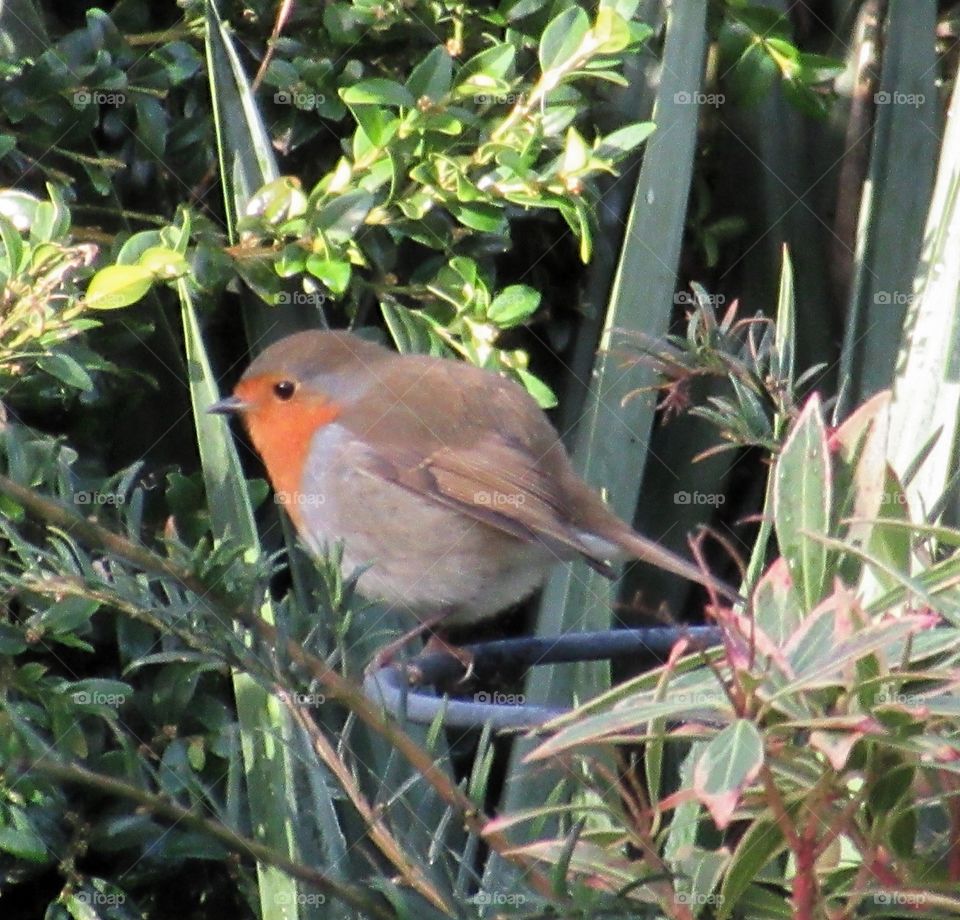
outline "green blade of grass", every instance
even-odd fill
[[[259,553],[259,541],[240,463],[225,418],[208,414],[207,410],[220,396],[205,350],[187,284],[183,281],[178,283],[189,372],[189,383],[208,503],[215,537],[241,539],[249,548],[244,558],[252,563]],[[285,735],[285,721],[278,701],[246,674],[234,670],[233,685],[241,729],[248,798],[255,838],[296,860],[297,848],[290,808],[296,800],[291,784],[292,768],[279,739]],[[273,867],[257,863],[262,916],[266,918],[298,916],[297,885],[293,879]],[[266,621],[274,622],[271,603],[267,598],[260,612]]]
[[[918,269],[913,285],[913,294],[906,320],[890,412],[888,458],[899,475],[909,467],[920,445],[925,444],[933,432],[939,432],[938,439],[906,489],[910,505],[926,513],[938,502],[955,468],[958,413],[960,406],[957,339],[960,320],[960,255],[956,243],[960,230],[960,92],[955,86],[947,117],[946,130]]]
[[[934,34],[937,11],[934,0],[919,0],[911,5],[889,4],[884,34],[883,67],[874,113],[872,148],[868,173],[864,184],[849,306],[841,363],[841,379],[845,381],[844,406],[857,405],[891,383],[929,204],[938,147],[938,104],[936,50],[929,37]]]
[[[228,30],[211,1],[207,9],[207,49],[212,97],[215,101],[217,139],[231,239],[235,241],[235,226],[253,192],[279,175],[272,148],[254,95],[241,65]],[[278,337],[318,325],[318,312],[305,304],[268,307],[247,291],[242,300],[242,312],[248,341],[255,352]],[[402,788],[410,778],[409,765],[392,757],[392,747],[361,728],[353,732],[350,755],[363,766],[363,777],[370,797],[386,789]],[[400,823],[396,832],[410,852],[425,852],[446,808],[433,789],[417,787],[408,798],[411,820]],[[354,810],[344,809],[342,814],[328,808],[321,816],[294,808],[298,838],[305,840],[343,835],[354,847],[365,837],[364,823]],[[319,583],[315,567],[302,554],[290,551],[289,557],[296,602],[303,611],[310,611]],[[358,670],[372,653],[369,640],[377,638],[361,625],[343,652]],[[323,713],[321,721],[326,730],[336,735],[342,727],[343,713],[332,711]],[[261,906],[276,905],[287,893],[270,894],[261,889]],[[285,544],[292,549],[297,538],[281,515]],[[283,738],[279,725],[262,725],[261,730]],[[420,726],[409,726],[409,731],[422,742],[425,732]],[[289,776],[291,752],[284,752],[285,774]],[[323,906],[312,907],[310,916],[323,915]],[[376,623],[378,618],[370,614],[365,622]],[[326,820],[342,822],[325,828]]]
[[[207,2],[206,52],[228,236],[233,245],[237,242],[236,226],[250,199],[260,187],[278,178],[279,173],[269,136],[264,125],[256,99],[233,44],[228,30],[212,0]],[[244,323],[251,348],[256,350],[285,335],[318,325],[317,311],[305,305],[294,304],[272,310],[246,290],[242,299]]]
[[[621,402],[628,393],[651,380],[618,368],[615,355],[609,353],[616,329],[641,330],[649,335],[663,336],[669,323],[697,136],[698,106],[688,103],[700,89],[706,40],[706,4],[701,0],[672,7],[668,18],[654,118],[658,128],[648,143],[634,195],[600,345],[603,351],[597,361],[584,416],[578,429],[574,459],[579,472],[590,482],[607,487],[610,507],[629,521],[636,506],[654,411],[653,399]],[[609,627],[614,589],[607,581],[581,564],[557,569],[545,588],[537,630],[544,635]],[[526,697],[530,701],[568,702],[593,696],[609,683],[609,668],[603,664],[587,664],[576,667],[539,669],[528,679]],[[545,801],[559,780],[555,773],[525,766],[521,761],[530,748],[527,744],[516,744],[506,785],[504,812],[519,810],[531,802]],[[497,877],[499,861],[493,860],[487,878]]]
[[[227,204],[226,213],[230,242],[236,242],[236,217],[243,208],[236,203],[246,203],[259,187],[279,176],[268,135],[264,128],[254,96],[224,23],[213,0],[208,0],[206,7],[207,17],[207,58],[212,90],[212,102],[218,139],[217,148],[220,159],[220,175]]]

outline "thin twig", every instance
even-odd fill
[[[503,832],[483,833],[489,819],[467,795],[450,779],[433,758],[398,726],[386,718],[377,706],[364,695],[362,688],[343,677],[293,639],[282,637],[279,631],[247,607],[232,600],[173,562],[79,515],[71,509],[46,497],[0,474],[0,492],[10,497],[32,515],[67,531],[85,545],[101,549],[146,572],[173,579],[210,607],[216,607],[252,631],[267,648],[283,647],[290,660],[323,685],[330,696],[338,700],[371,729],[385,738],[432,787],[443,800],[460,814],[468,830],[484,837],[485,843],[504,858],[519,865],[523,869],[532,888],[545,896],[554,896],[553,887],[547,878],[525,860],[510,852],[511,847]]]
[[[395,916],[382,900],[369,896],[370,889],[352,886],[331,878],[324,873],[292,860],[270,847],[242,835],[217,820],[205,817],[195,811],[113,777],[97,773],[76,764],[59,763],[46,758],[35,761],[21,761],[17,767],[23,771],[37,772],[57,781],[79,785],[110,795],[133,801],[153,814],[199,831],[221,842],[231,851],[251,857],[261,863],[274,866],[297,880],[304,882],[370,916],[390,920]]]

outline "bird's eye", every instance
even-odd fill
[[[274,385],[274,392],[278,399],[285,401],[290,399],[293,395],[296,389],[295,383],[289,380],[281,380]]]

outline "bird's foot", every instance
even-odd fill
[[[462,647],[453,645],[436,633],[431,633],[422,654],[444,654],[457,660],[464,667],[464,674],[455,682],[458,686],[468,683],[474,674],[475,666],[475,655],[470,651]]]
[[[431,650],[431,644],[435,638],[443,645],[442,651],[452,654],[462,661],[460,657],[453,652],[453,647],[442,641],[432,630],[450,615],[445,611],[422,621],[418,625],[387,645],[376,653],[366,668],[366,673],[373,673],[392,664],[397,654],[408,642],[421,636],[428,632],[430,636],[425,650],[437,651],[436,647]]]

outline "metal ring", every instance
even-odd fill
[[[364,686],[366,694],[396,717],[420,724],[431,724],[442,709],[444,725],[457,728],[480,728],[489,723],[495,731],[536,727],[567,713],[571,709],[528,704],[514,705],[470,701],[435,695],[410,686],[410,677],[415,674],[417,686],[455,678],[463,673],[463,663],[451,655],[433,653],[415,658],[406,663],[388,665],[366,676]],[[462,646],[463,650],[472,656],[476,670],[480,672],[499,667],[534,667],[547,664],[610,659],[628,656],[648,661],[650,667],[661,664],[677,641],[684,637],[700,648],[716,647],[723,639],[719,627],[691,626],[687,627],[657,627],[570,634],[557,637],[507,639]]]

